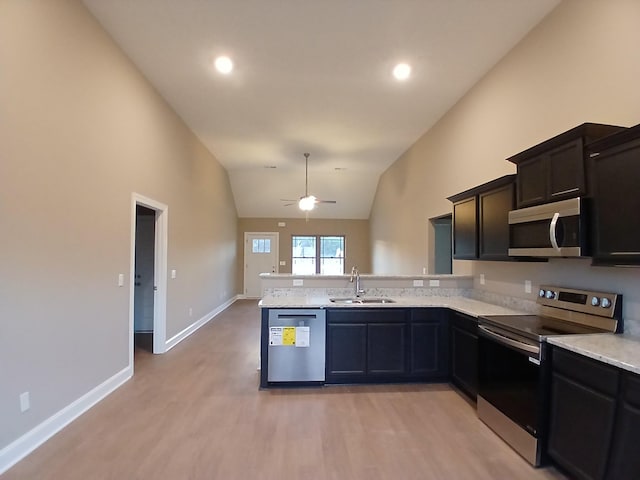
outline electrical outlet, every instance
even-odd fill
[[[532,291],[532,285],[530,280],[525,280],[524,285],[525,293],[531,293]]]
[[[190,306],[189,311],[189,317],[192,317],[193,313],[193,310]]]
[[[118,275],[118,286],[121,287],[124,285],[124,273],[123,275],[122,273]]]
[[[480,283],[481,285],[485,285],[485,274],[480,274]]]
[[[429,286],[432,287],[439,287],[440,285],[440,280],[435,280],[431,279],[433,280],[429,280]]]
[[[279,260],[279,265],[282,266],[286,266],[286,261],[282,260],[280,262]]]
[[[413,280],[413,286],[416,287],[423,287],[424,285],[424,281],[420,279],[418,280]]]
[[[293,286],[303,286],[304,282],[303,283],[303,279],[293,279]]]
[[[20,404],[20,409],[22,413],[27,412],[30,408],[30,396],[29,392],[25,392],[21,394],[20,394],[19,398]]]
[[[177,273],[175,269],[172,269],[171,272],[171,278],[174,279],[176,278]]]
[[[423,267],[422,272],[423,275],[426,275],[427,271],[427,267]]]

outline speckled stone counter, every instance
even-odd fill
[[[594,334],[590,335],[573,335],[553,337],[548,337],[547,341],[549,343],[603,362],[635,373],[640,374],[640,338],[635,336],[608,334]]]
[[[328,294],[319,294],[315,296],[267,296],[262,299],[259,304],[262,308],[404,308],[439,307],[448,308],[475,317],[486,315],[517,315],[527,313],[520,310],[516,310],[464,297],[448,296],[418,296],[412,297],[406,296],[392,297],[395,303],[351,304],[338,304],[330,302]]]

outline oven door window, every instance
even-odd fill
[[[539,364],[533,362],[527,354],[515,350],[497,342],[483,337],[479,337],[479,395],[509,418],[534,436],[539,436],[542,378]]]

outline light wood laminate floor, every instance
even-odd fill
[[[33,479],[44,480],[147,479],[410,479],[501,480],[566,478],[553,469],[533,469],[476,417],[474,407],[448,385],[352,386],[259,391],[259,312],[256,301],[239,301],[165,355],[155,356],[142,350],[135,353],[135,377],[3,475],[0,480]]]

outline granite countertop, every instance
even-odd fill
[[[396,302],[383,304],[376,303],[370,304],[341,304],[331,303],[328,295],[319,295],[314,297],[302,296],[281,297],[271,296],[264,297],[259,304],[262,308],[381,308],[396,308],[445,307],[475,317],[486,315],[521,315],[527,313],[516,310],[464,297],[450,296],[394,297],[390,297]]]
[[[601,334],[552,336],[547,338],[547,342],[563,348],[603,362],[635,373],[640,374],[640,337],[623,334],[606,334]]]

